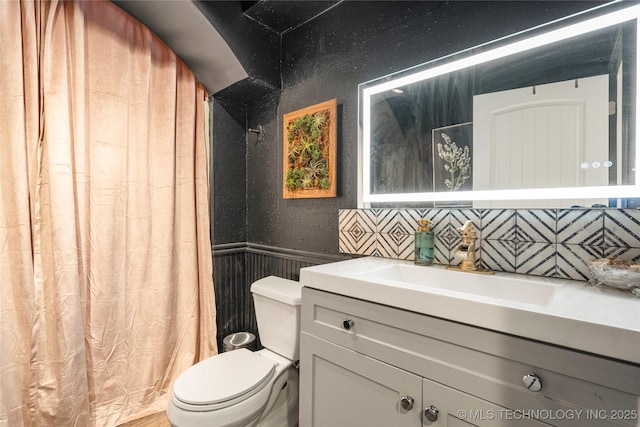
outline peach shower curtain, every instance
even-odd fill
[[[215,353],[215,316],[209,231],[204,108],[205,91],[187,67],[151,32],[108,1],[77,2],[0,0],[0,426],[113,426],[136,417],[165,409],[173,381],[188,365]]]

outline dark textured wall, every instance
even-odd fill
[[[247,242],[246,227],[246,209],[247,205],[246,184],[246,147],[245,134],[246,106],[231,102],[222,102],[214,100],[211,110],[212,124],[212,177],[213,188],[212,195],[212,244],[217,244],[243,242]]]
[[[596,2],[580,1],[558,2],[424,2],[344,1],[327,13],[282,36],[282,89],[248,105],[244,101],[216,100],[213,105],[213,142],[214,172],[213,209],[214,275],[218,313],[218,341],[229,333],[244,330],[256,332],[255,319],[249,289],[253,281],[271,274],[297,280],[300,267],[338,260],[338,209],[357,207],[357,158],[358,84],[415,65],[594,6]],[[338,99],[338,197],[322,199],[282,199],[282,115],[333,98]],[[252,132],[245,137],[245,129],[263,125],[265,137],[261,144]]]
[[[251,125],[263,124],[267,133],[263,144],[249,143],[247,147],[247,171],[248,241],[281,247],[324,253],[338,253],[337,214],[338,208],[354,208],[357,204],[357,152],[358,84],[400,70],[589,8],[602,2],[576,1],[456,2],[344,1],[322,16],[282,36],[282,90],[276,95],[267,96],[249,106],[247,118]],[[331,199],[282,199],[282,115],[333,98],[337,98],[339,106],[338,155],[338,197]]]

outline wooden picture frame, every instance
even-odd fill
[[[337,140],[337,99],[332,99],[284,115],[283,122],[283,199],[336,197],[337,179],[336,175],[337,167],[336,162]]]

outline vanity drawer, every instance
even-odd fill
[[[631,365],[479,328],[308,288],[303,288],[302,309],[302,330],[307,333],[456,389],[502,406],[524,411],[543,410],[567,411],[579,408],[589,408],[592,419],[578,418],[562,420],[552,423],[558,425],[603,425],[603,419],[595,419],[606,416],[607,424],[616,425],[611,419],[628,411],[627,421],[617,425],[639,425],[633,414],[637,412],[640,393],[640,366]],[[528,391],[523,382],[523,377],[534,373],[540,380],[543,388],[538,392]]]

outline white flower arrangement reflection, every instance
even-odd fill
[[[470,176],[471,160],[468,146],[461,148],[445,133],[440,133],[445,143],[437,143],[438,155],[444,162],[444,169],[450,173],[450,178],[445,179],[445,185],[452,191],[458,190]]]

